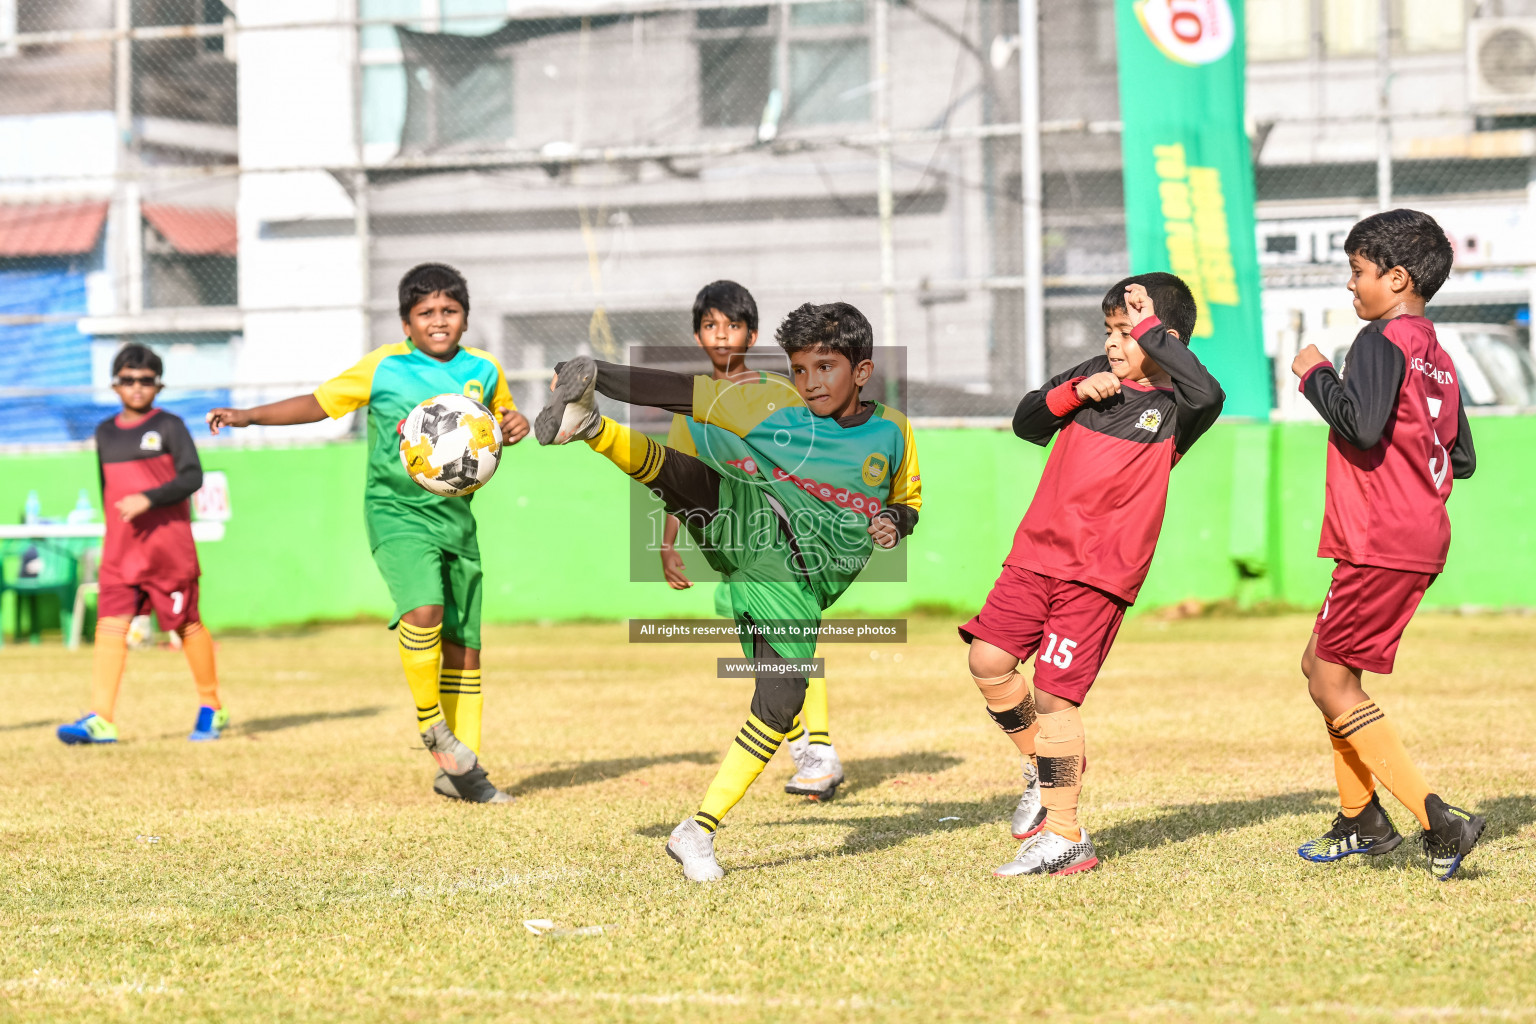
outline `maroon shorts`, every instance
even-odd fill
[[[99,589],[97,612],[99,618],[113,617],[128,619],[154,611],[161,630],[178,631],[186,625],[200,621],[198,609],[198,582],[194,580],[189,583],[169,586],[156,581],[133,584],[102,582]]]
[[[1006,564],[979,614],[959,628],[960,637],[968,643],[978,638],[1024,661],[1039,651],[1034,670],[1034,686],[1080,705],[1101,668],[1121,624],[1128,603],[1085,584],[1057,579]]]
[[[1380,674],[1391,673],[1402,633],[1437,574],[1351,564],[1339,560],[1333,575],[1329,591],[1314,627],[1316,638],[1315,655],[1323,661]]]

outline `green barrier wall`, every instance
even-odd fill
[[[364,454],[360,443],[313,447],[204,450],[205,467],[228,473],[233,515],[223,542],[201,544],[203,613],[211,628],[258,627],[389,613],[388,597],[368,553],[360,511]],[[1326,429],[1319,425],[1222,423],[1175,469],[1161,543],[1137,610],[1194,599],[1278,600],[1302,606],[1319,604],[1332,566],[1314,557],[1322,508]],[[711,586],[675,593],[660,583],[627,581],[631,481],[585,447],[542,449],[528,443],[509,451],[497,479],[475,498],[486,577],[484,612],[488,621],[599,619],[712,613]],[[851,590],[837,610],[890,613],[921,607],[975,608],[984,599],[1044,464],[1045,452],[999,430],[930,430],[918,432],[926,504],[908,549],[907,583],[860,583]],[[1532,606],[1536,595],[1536,482],[1526,470],[1536,439],[1536,418],[1474,419],[1479,463],[1477,477],[1457,484],[1451,502],[1454,539],[1448,569],[1426,598],[1426,606]],[[99,500],[92,452],[5,456],[0,462],[0,519],[17,522],[28,490],[38,490],[45,516],[64,516],[82,487]]]

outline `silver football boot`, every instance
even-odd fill
[[[1043,829],[1034,836],[1024,841],[1014,859],[993,870],[995,876],[1040,875],[1044,874],[1061,876],[1093,869],[1098,863],[1094,847],[1085,829],[1080,829],[1081,839],[1073,841],[1050,829]]]
[[[1044,825],[1046,812],[1041,802],[1038,770],[1032,758],[1024,757],[1023,776],[1025,783],[1025,789],[1012,815],[1011,824],[1011,832],[1014,839],[1025,840],[1037,834]]]
[[[443,771],[450,776],[462,776],[477,765],[477,757],[473,750],[456,737],[444,722],[439,721],[420,736],[423,744]]]
[[[533,429],[540,445],[561,444],[595,437],[600,432],[602,419],[596,402],[595,389],[597,372],[595,361],[589,356],[578,356],[562,364],[548,403],[537,415]]]
[[[834,799],[837,789],[845,780],[843,769],[834,747],[829,744],[810,744],[802,762],[797,759],[797,772],[786,785],[785,792],[818,801],[830,801]]]
[[[717,881],[726,874],[716,860],[714,848],[714,834],[707,831],[690,816],[682,822],[672,831],[666,846],[666,852],[673,859],[682,865],[685,878],[697,882]]]

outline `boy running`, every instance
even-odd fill
[[[540,412],[534,428],[542,445],[582,440],[656,493],[693,534],[712,565],[725,575],[744,651],[760,667],[750,714],[729,749],[699,811],[674,828],[666,848],[691,881],[712,881],[724,876],[713,851],[716,828],[770,760],[803,707],[807,669],[793,663],[814,656],[821,615],[855,581],[876,545],[891,549],[916,526],[921,500],[917,458],[910,427],[902,414],[859,396],[873,371],[871,326],[857,308],[840,303],[801,306],[786,317],[775,337],[791,361],[792,383],[770,375],[748,384],[595,362],[584,356],[557,367],[551,404]],[[734,444],[721,452],[705,445],[697,458],[664,447],[600,414],[593,393],[686,414],[723,432]]]
[[[1099,863],[1091,839],[1078,820],[1078,800],[1086,762],[1084,732],[1079,710],[1148,571],[1163,520],[1171,469],[1220,415],[1225,393],[1185,343],[1196,325],[1197,307],[1188,285],[1170,273],[1149,273],[1128,278],[1113,286],[1103,299],[1107,353],[1066,371],[1022,399],[1012,423],[1018,437],[1042,446],[1059,434],[1000,575],[979,614],[959,629],[969,648],[969,669],[992,717],[1023,754],[1026,790],[1012,818],[1012,833],[1023,842],[1014,859],[995,870],[995,875],[1066,874],[1091,869]],[[1034,696],[1017,668],[1034,654]]]
[[[67,744],[116,743],[115,706],[127,657],[127,632],[132,619],[153,609],[161,628],[178,633],[199,695],[199,707],[190,741],[216,741],[230,720],[219,699],[213,640],[200,621],[197,598],[200,569],[192,535],[188,500],[202,485],[202,470],[196,447],[182,419],[153,405],[161,390],[162,360],[149,347],[132,342],[119,350],[112,362],[113,387],[123,405],[121,413],[98,424],[95,435],[107,528],[100,567],[91,710],[83,718],[57,728],[58,739]]]
[[[1340,375],[1314,345],[1305,346],[1292,363],[1302,392],[1330,426],[1324,518],[1318,555],[1336,560],[1331,586],[1301,660],[1312,699],[1324,717],[1332,745],[1341,809],[1328,832],[1298,848],[1309,861],[1331,862],[1355,853],[1382,855],[1402,842],[1373,791],[1377,779],[1417,817],[1429,872],[1441,880],[1450,878],[1481,836],[1486,819],[1443,803],[1408,755],[1394,726],[1362,688],[1362,671],[1390,674],[1403,630],[1444,564],[1451,538],[1446,506],[1453,480],[1469,478],[1475,470],[1475,452],[1452,361],[1439,344],[1423,309],[1449,275],[1454,253],[1441,227],[1427,214],[1399,208],[1357,222],[1345,240],[1354,310],[1366,324],[1349,350],[1346,371]]]
[[[247,410],[220,408],[208,413],[210,428],[300,424],[335,419],[367,405],[368,468],[364,508],[371,552],[393,598],[401,659],[414,700],[421,740],[440,766],[432,787],[442,796],[471,802],[502,803],[513,799],[491,783],[479,761],[482,709],[480,650],[481,566],[471,497],[440,497],[421,488],[407,475],[400,460],[398,426],[418,403],[442,393],[461,393],[499,412],[505,443],[514,444],[528,433],[528,421],[515,409],[500,363],[488,352],[460,345],[469,312],[468,282],[451,266],[429,263],[412,268],[399,282],[399,311],[406,340],[375,349],[347,371],[308,394]]]
[[[696,297],[692,312],[695,341],[711,360],[713,381],[761,382],[766,376],[745,366],[745,354],[757,342],[759,322],[757,304],[749,291],[734,281],[719,280],[703,287]],[[784,741],[797,771],[786,784],[785,792],[815,801],[831,801],[845,776],[829,734],[829,707],[826,678],[812,675],[808,678],[804,706]],[[729,446],[742,444],[738,438],[682,414],[674,414],[666,444],[668,448],[697,458],[700,440],[711,433],[713,438],[702,442],[707,450],[719,455]],[[692,587],[675,544],[681,523],[670,513],[667,517],[660,558],[668,586],[680,590]],[[722,617],[733,617],[728,584],[722,581],[715,591],[715,612]],[[744,451],[731,453],[735,457],[746,455]]]

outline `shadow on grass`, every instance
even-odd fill
[[[1113,858],[1165,844],[1183,842],[1203,835],[1261,824],[1271,819],[1317,812],[1320,802],[1333,799],[1332,792],[1319,789],[1297,791],[1252,799],[1181,805],[1165,808],[1147,817],[1115,825],[1092,833],[1100,858]],[[883,850],[927,834],[995,824],[1001,833],[1014,804],[1012,796],[979,801],[925,803],[903,813],[831,819],[826,824],[848,829],[840,849],[822,850],[736,867],[740,871],[764,869],[821,858]],[[636,829],[637,834],[653,838],[669,835],[672,822]],[[790,825],[805,826],[806,818],[763,823],[772,826]]]
[[[877,787],[894,778],[904,774],[933,775],[961,764],[963,759],[952,754],[926,751],[916,751],[887,757],[851,759],[845,766],[846,781],[838,788],[839,798]]]
[[[273,732],[323,722],[370,717],[377,715],[386,710],[385,705],[356,708],[338,711],[324,711],[259,718],[234,722],[229,734],[238,735]]]
[[[1331,803],[1337,796],[1330,790],[1310,789],[1243,800],[1185,804],[1162,808],[1151,816],[1121,823],[1093,833],[1093,840],[1102,857],[1120,856],[1141,850],[1189,840],[1197,836],[1256,825],[1275,818],[1317,813],[1321,801],[1330,801],[1326,809],[1337,810]]]
[[[38,720],[4,725],[0,725],[0,733],[35,729],[62,724],[49,719]]]
[[[1485,801],[1473,809],[1474,813],[1484,815],[1489,822],[1482,838],[1482,843],[1517,835],[1527,826],[1536,821],[1536,796],[1529,794],[1519,794],[1500,797]]]
[[[680,763],[709,764],[716,762],[720,756],[717,752],[695,751],[667,755],[618,758],[594,761],[573,762],[527,777],[508,790],[515,795],[524,795],[533,791],[573,787],[614,778],[656,765]],[[663,834],[670,834],[670,824]]]

